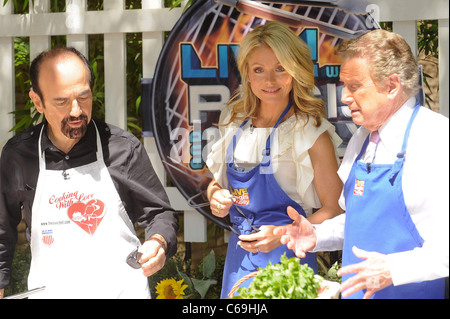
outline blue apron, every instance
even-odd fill
[[[233,229],[239,234],[231,233],[229,241],[224,269],[221,298],[226,298],[235,283],[244,276],[255,271],[259,267],[263,268],[270,262],[274,264],[280,262],[280,257],[285,253],[288,258],[296,256],[292,250],[287,249],[286,245],[282,245],[268,253],[254,253],[246,251],[237,245],[239,235],[248,234],[253,231],[251,225],[257,228],[263,225],[274,225],[278,226],[293,223],[286,211],[287,207],[291,206],[306,218],[303,208],[285,193],[278,184],[273,174],[271,162],[270,147],[277,127],[291,107],[290,103],[278,120],[266,142],[266,146],[261,163],[249,171],[244,172],[235,167],[233,154],[237,139],[247,121],[244,121],[235,134],[227,150],[226,156],[227,168],[227,174],[230,192],[235,196],[235,203],[247,217],[242,216],[233,205],[229,214]],[[300,263],[307,263],[317,274],[317,265],[315,254],[309,253]],[[248,279],[239,287],[248,287],[252,280]]]
[[[365,141],[361,151],[355,160],[347,181],[344,186],[346,205],[346,216],[343,252],[343,266],[358,263],[364,260],[356,257],[351,250],[353,246],[368,251],[374,251],[384,254],[389,254],[412,250],[423,245],[424,240],[420,235],[413,222],[404,200],[402,188],[402,175],[405,158],[407,142],[412,124],[420,108],[417,103],[410,120],[405,133],[401,152],[397,154],[397,159],[394,164],[369,164],[359,161],[368,144],[369,136]],[[375,293],[371,298],[380,299],[403,299],[444,298],[444,292],[445,278],[435,280],[419,282],[396,286],[391,285]],[[363,297],[365,290],[352,294],[349,298],[359,299]],[[348,274],[343,276],[343,282],[354,274]]]

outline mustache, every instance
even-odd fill
[[[88,116],[84,114],[81,114],[81,115],[77,117],[69,116],[65,117],[61,122],[61,132],[67,137],[71,139],[79,139],[83,137],[86,132],[88,123]],[[73,121],[81,121],[83,122],[81,126],[77,128],[71,128],[68,124],[68,123]]]
[[[88,119],[87,115],[83,114],[82,114],[78,117],[69,116],[63,119],[63,122],[66,123],[74,121],[78,121],[82,120],[87,121]]]

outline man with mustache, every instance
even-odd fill
[[[0,298],[4,289],[10,282],[12,261],[17,237],[17,226],[23,214],[27,228],[27,237],[31,243],[32,260],[28,280],[28,289],[46,286],[44,292],[35,297],[42,298],[150,298],[147,277],[157,272],[176,251],[178,222],[176,215],[140,141],[131,134],[114,126],[92,119],[92,100],[93,74],[89,62],[80,52],[73,48],[51,49],[42,53],[33,60],[30,67],[32,90],[29,95],[37,110],[45,116],[45,121],[10,139],[3,149],[1,157],[0,194]],[[95,227],[86,228],[76,219],[90,217],[82,209],[78,217],[71,212],[71,205],[88,207],[91,202],[99,203],[88,213],[96,218]],[[51,199],[74,193],[85,194],[88,200],[57,205]],[[135,261],[135,270],[127,262],[127,256],[138,247],[141,254]],[[134,228],[135,223],[146,229],[145,242],[141,245]],[[53,240],[45,238],[50,233]]]

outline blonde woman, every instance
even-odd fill
[[[242,86],[222,112],[219,123],[221,138],[213,147],[206,163],[214,176],[207,192],[213,214],[220,217],[230,215],[233,232],[230,237],[223,278],[222,298],[226,298],[234,283],[247,274],[267,265],[268,262],[277,263],[282,255],[294,256],[293,252],[287,249],[273,233],[274,227],[292,223],[287,213],[287,207],[292,207],[316,225],[343,212],[337,202],[343,186],[337,174],[338,164],[336,148],[341,142],[332,125],[325,119],[324,102],[313,95],[314,81],[313,65],[308,46],[287,27],[278,22],[269,22],[256,28],[245,37],[240,46],[238,65],[242,80]],[[315,255],[309,254],[302,261],[317,270]],[[249,279],[242,286],[249,285]]]

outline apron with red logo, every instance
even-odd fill
[[[31,246],[32,258],[28,283],[29,289],[45,286],[45,292],[36,295],[36,298],[150,298],[147,278],[138,270],[131,268],[126,262],[126,258],[130,252],[140,246],[140,242],[115,187],[104,162],[100,138],[96,127],[97,143],[96,162],[62,171],[58,170],[46,170],[45,153],[41,149],[42,129],[39,140],[39,163],[40,171],[32,211]]]

